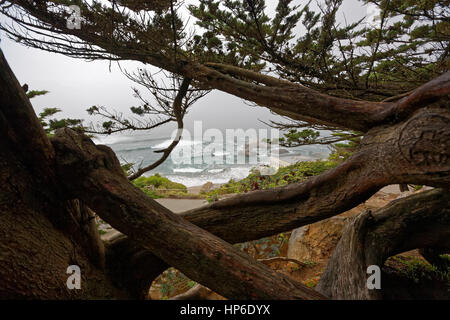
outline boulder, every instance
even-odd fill
[[[340,239],[343,229],[348,221],[349,217],[336,216],[313,224],[296,229],[292,233],[289,242],[287,257],[301,261],[319,262],[328,258]]]
[[[206,193],[210,191],[211,191],[214,186],[212,182],[209,181],[202,185],[202,186],[200,190],[200,193]]]
[[[364,203],[352,209],[337,216],[332,217],[322,221],[293,230],[289,241],[289,245],[287,255],[288,258],[295,259],[301,261],[307,261],[319,263],[325,260],[329,259],[341,236],[344,228],[354,217],[367,210],[375,210],[386,205],[391,201],[399,197],[399,194],[390,194],[380,191]]]

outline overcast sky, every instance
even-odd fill
[[[137,86],[124,76],[113,62],[110,71],[108,61],[97,61],[91,62],[67,57],[62,55],[25,47],[9,40],[2,33],[0,46],[9,64],[21,84],[28,83],[30,90],[47,90],[51,92],[46,95],[32,99],[32,103],[38,113],[45,107],[58,107],[64,111],[59,115],[66,117],[83,118],[90,122],[89,117],[85,110],[92,105],[99,105],[127,113],[130,106],[137,105],[139,101],[132,96],[131,86]],[[185,120],[186,128],[192,128],[193,121],[202,119],[204,128],[252,128],[266,127],[257,120],[278,119],[268,109],[251,107],[247,105],[240,99],[228,94],[217,91],[213,91],[194,105]],[[344,13],[348,22],[354,21],[366,15],[367,9],[360,0],[345,0],[338,17],[338,22],[344,22]],[[121,62],[122,67],[130,71],[136,70],[141,64],[134,62]],[[174,126],[168,126],[154,132],[155,135],[167,135],[173,130]],[[277,1],[268,0],[268,10],[272,11]],[[0,17],[0,22],[4,21],[4,17]]]

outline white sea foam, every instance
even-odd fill
[[[193,168],[187,167],[189,168],[175,168],[174,167],[173,172],[178,173],[198,173],[203,171],[203,169]]]
[[[194,140],[185,140],[183,139],[178,143],[176,148],[188,146],[192,146],[204,143],[202,141]],[[174,141],[172,140],[166,140],[154,146],[151,146],[152,149],[163,149],[169,147],[169,145]]]
[[[226,169],[221,168],[223,169],[214,169],[206,170],[210,173],[219,173],[224,171]]]
[[[134,139],[133,138],[133,137],[116,134],[113,134],[109,135],[98,135],[92,138],[93,142],[97,144],[111,145],[117,143],[126,141]]]
[[[170,175],[166,177],[175,182],[181,183],[189,187],[202,185],[207,182],[211,182],[215,184],[220,184],[227,183],[231,179],[236,180],[240,180],[248,176],[252,167],[231,167],[233,168],[219,169],[214,169],[206,170],[201,173],[194,175],[183,175],[184,172],[178,172],[178,174]]]
[[[225,156],[230,154],[229,152],[219,151],[215,151],[214,153],[213,151],[213,156],[219,157],[221,156]]]

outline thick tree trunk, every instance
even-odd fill
[[[143,246],[122,234],[118,233],[117,235],[105,243],[106,247],[106,260],[107,272],[116,286],[123,289],[128,292],[131,298],[136,299],[144,299],[148,298],[149,289],[153,281],[165,270],[170,267],[169,265],[149,251],[143,248]]]
[[[322,295],[275,272],[216,237],[195,226],[161,206],[131,184],[125,176],[116,157],[110,148],[103,146],[96,146],[86,137],[65,129],[67,135],[54,138],[52,147],[40,125],[28,100],[3,57],[1,59],[0,85],[2,132],[1,181],[8,185],[1,198],[3,226],[1,263],[2,297],[68,298],[73,296],[83,298],[104,298],[123,297],[126,290],[134,297],[142,296],[144,287],[141,283],[152,279],[147,272],[141,278],[119,277],[128,272],[134,272],[133,268],[126,268],[124,263],[116,263],[117,259],[133,258],[138,263],[152,260],[147,254],[140,260],[133,249],[117,240],[108,246],[107,272],[102,270],[105,263],[103,249],[92,221],[92,212],[81,203],[73,200],[80,198],[115,227],[132,237],[145,248],[179,269],[192,278],[231,298],[276,299],[321,299]],[[67,266],[74,264],[80,266],[82,277],[82,290],[66,290]],[[26,138],[29,133],[33,134],[31,144]],[[118,291],[114,285],[120,285],[124,291]],[[27,237],[33,241],[24,244]],[[36,226],[29,223],[37,219]],[[113,284],[109,277],[116,277]],[[138,278],[138,282],[129,281]]]
[[[182,213],[184,218],[229,242],[242,242],[261,238],[303,226],[345,212],[368,199],[381,188],[389,184],[404,183],[442,187],[450,187],[450,113],[448,109],[421,109],[405,122],[391,126],[384,126],[370,130],[362,141],[360,149],[349,159],[341,165],[318,176],[312,177],[305,182],[267,190],[255,191],[239,195]]]
[[[274,271],[218,238],[191,224],[150,198],[127,180],[114,153],[109,147],[96,145],[88,138],[69,129],[60,129],[52,140],[56,153],[58,176],[64,180],[73,182],[66,185],[66,191],[74,197],[82,199],[101,217],[115,228],[128,236],[169,264],[177,268],[190,278],[201,283],[227,298],[242,299],[323,299],[320,294]]]
[[[104,265],[104,253],[95,227],[87,217],[92,214],[80,202],[64,197],[54,171],[54,151],[22,89],[0,52],[0,183],[1,187],[0,202],[0,298],[32,298],[37,299],[91,298],[128,297],[125,293],[117,289],[111,282],[102,269]],[[81,282],[83,290],[69,290],[66,283],[69,276],[66,272],[69,265],[78,265],[82,269]]]
[[[450,194],[447,190],[435,189],[394,201],[385,207],[373,212],[366,212],[360,215],[350,224],[346,227],[341,238],[330,259],[325,270],[320,279],[317,290],[332,299],[381,299],[383,295],[383,279],[381,279],[381,289],[368,289],[367,284],[368,275],[367,270],[369,266],[374,265],[379,266],[380,270],[388,257],[423,246],[437,246],[450,247]]]
[[[66,290],[61,269],[63,264],[77,262],[90,277],[85,279],[88,290],[78,293],[66,292],[66,296],[106,297],[124,294],[114,287],[119,285],[133,296],[141,296],[145,287],[141,284],[151,278],[155,270],[135,278],[124,276],[113,283],[101,270],[105,263],[102,248],[89,217],[92,213],[75,199],[80,198],[118,229],[131,236],[140,245],[193,278],[229,297],[278,298],[317,298],[321,296],[279,275],[275,275],[261,264],[255,263],[219,239],[196,227],[145,197],[124,180],[116,159],[107,148],[93,146],[79,137],[62,137],[53,141],[58,148],[58,156],[46,137],[28,101],[2,56],[0,75],[0,129],[2,146],[0,180],[6,187],[1,197],[2,243],[0,280],[6,279],[2,295],[27,296],[54,297]],[[313,122],[341,126],[367,132],[361,148],[351,159],[337,168],[304,183],[240,196],[184,214],[187,220],[230,242],[247,241],[285,231],[338,214],[364,201],[384,185],[394,183],[425,184],[438,187],[448,187],[450,183],[450,151],[448,99],[444,109],[420,110],[413,114],[420,107],[448,96],[450,72],[419,88],[403,99],[394,103],[374,103],[332,98],[295,84],[291,84],[240,69],[215,65],[209,66],[183,61],[177,65],[171,60],[151,52],[138,55],[132,44],[123,45],[117,53],[100,34],[66,29],[64,19],[24,1],[16,1],[38,18],[60,27],[88,42],[105,48],[123,59],[129,58],[156,65],[191,78],[200,83],[268,106],[274,111]],[[106,266],[109,275],[125,275],[131,267],[116,261],[113,257],[134,257],[136,250],[127,239],[108,246]],[[41,242],[31,245],[23,244],[27,230],[33,233],[30,239]],[[47,273],[42,271],[42,261],[54,262]],[[20,273],[12,274],[11,268],[24,268],[21,282]],[[154,258],[146,251],[144,265]],[[51,252],[61,259],[48,260]],[[36,284],[49,282],[50,289]],[[30,231],[26,229],[28,218],[31,222]],[[21,263],[29,255],[35,258]],[[26,279],[26,271],[31,271],[30,279]],[[50,244],[44,245],[46,239],[53,239]]]
[[[185,219],[227,241],[233,243],[249,241],[287,231],[339,214],[356,206],[367,199],[385,185],[399,183],[423,184],[440,187],[450,186],[450,140],[446,138],[450,133],[450,118],[447,109],[420,110],[408,121],[394,126],[377,128],[370,131],[363,140],[361,148],[353,157],[338,167],[305,182],[275,189],[252,192],[221,201],[182,214]]]

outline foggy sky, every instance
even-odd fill
[[[31,101],[37,113],[45,107],[56,107],[63,110],[57,117],[69,117],[86,119],[85,125],[89,123],[93,118],[89,116],[85,110],[92,105],[105,106],[129,114],[129,106],[138,106],[139,102],[133,95],[131,87],[137,87],[137,85],[125,77],[120,71],[115,62],[111,62],[111,73],[108,61],[96,61],[90,62],[23,46],[8,39],[4,34],[0,34],[1,40],[0,46],[10,66],[21,84],[28,83],[30,90],[47,90],[51,92],[46,95],[34,98]],[[228,94],[215,90],[197,102],[191,109],[185,120],[185,127],[190,131],[194,120],[203,120],[203,128],[262,128],[267,127],[257,120],[280,120],[266,108],[248,106],[240,99]],[[338,22],[344,23],[344,13],[348,24],[366,15],[366,9],[361,1],[353,0],[345,0],[338,15]],[[169,125],[151,132],[156,136],[169,135],[176,125]],[[120,63],[121,67],[131,71],[143,66],[140,62],[125,61]],[[276,1],[267,1],[269,11],[273,12]],[[4,17],[0,15],[0,23],[5,21]]]

